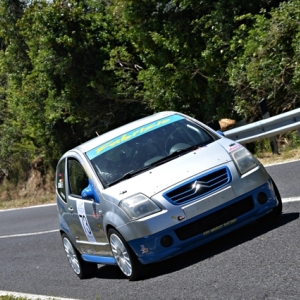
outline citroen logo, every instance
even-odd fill
[[[198,180],[194,182],[192,188],[195,189],[195,192],[198,192],[199,190],[208,189],[211,187],[204,182],[202,181],[198,181]]]

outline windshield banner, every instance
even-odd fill
[[[183,119],[183,117],[179,115],[173,115],[166,118],[144,125],[124,134],[113,139],[108,142],[94,148],[86,153],[89,159],[91,160],[99,155],[104,153],[109,150],[113,149],[113,148],[122,144],[139,136],[159,128],[177,121]]]

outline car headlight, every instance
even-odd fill
[[[133,220],[141,218],[152,214],[161,211],[161,209],[152,201],[147,197],[141,194],[139,194],[130,198],[122,200],[119,205],[126,214]]]
[[[230,154],[237,168],[241,175],[251,170],[259,165],[259,163],[257,159],[245,148],[241,146],[241,147],[231,152]]]

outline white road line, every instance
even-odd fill
[[[66,298],[57,297],[47,296],[39,295],[23,293],[19,293],[6,291],[0,291],[0,296],[8,296],[19,297],[28,299],[32,300],[36,299],[37,300],[76,300],[78,299]]]
[[[19,234],[9,235],[0,236],[0,239],[3,238],[20,237],[26,236],[37,235],[43,234],[56,232],[59,230],[57,229],[53,230],[45,231],[40,232],[28,233]]]
[[[290,160],[286,161],[278,162],[267,164],[263,164],[265,168],[266,167],[278,165],[286,164],[290,163],[299,162],[299,160],[297,159],[295,160]]]
[[[49,204],[43,204],[34,206],[24,207],[19,208],[15,208],[0,210],[0,212],[12,211],[17,210],[21,210],[26,209],[37,208],[42,207],[53,206],[57,204],[55,203],[51,203]]]
[[[291,197],[289,198],[282,198],[282,202],[284,203],[289,202],[300,201],[300,197]]]

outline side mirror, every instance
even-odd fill
[[[94,202],[99,203],[100,203],[99,197],[98,197],[97,193],[96,193],[91,180],[90,181],[90,177],[88,180],[89,183],[87,187],[83,190],[81,194],[82,198],[87,199],[92,199]]]

